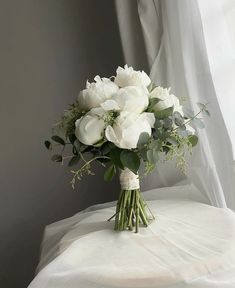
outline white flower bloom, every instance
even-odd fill
[[[102,108],[94,108],[84,116],[79,119],[75,122],[75,134],[79,141],[84,144],[87,145],[93,145],[103,139],[106,125],[104,120],[102,118],[105,112]]]
[[[95,107],[97,107],[106,100],[111,98],[119,89],[117,85],[109,79],[107,78],[101,78],[97,75],[94,79],[96,82],[89,83],[87,80],[86,88],[79,93],[78,100],[79,104],[82,109],[89,110]]]
[[[110,99],[108,100],[107,100],[101,104],[100,105],[104,110],[108,111],[113,110],[117,111],[121,109],[120,108],[118,104],[115,100],[111,99]]]
[[[122,111],[128,111],[137,113],[141,113],[148,107],[149,101],[148,91],[145,87],[127,86],[129,87],[122,88],[116,93],[112,99],[115,101]]]
[[[174,95],[169,93],[170,91],[170,89],[165,88],[158,86],[160,87],[156,87],[150,94],[149,97],[152,98],[157,98],[161,100],[153,107],[153,109],[155,112],[163,110],[168,108],[174,106],[174,112],[178,112],[182,115],[184,115],[182,106],[181,106],[178,98]]]
[[[120,148],[129,149],[136,148],[141,132],[145,132],[151,135],[151,128],[153,127],[155,120],[154,113],[145,113],[139,114],[131,112],[126,111],[122,111],[115,121],[113,127],[109,125],[106,129],[105,134],[106,138]]]
[[[138,86],[147,87],[151,82],[151,80],[147,74],[143,71],[136,71],[131,67],[127,67],[129,66],[125,65],[124,68],[120,67],[116,70],[116,74],[115,81],[114,81],[119,87],[134,86]]]

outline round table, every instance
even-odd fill
[[[190,201],[168,200],[153,200],[148,202],[157,219],[146,228],[141,228],[138,234],[129,231],[121,232],[113,232],[113,222],[106,221],[114,212],[114,207],[110,207],[84,212],[50,226],[46,230],[46,237],[43,244],[44,250],[42,257],[41,267],[44,266],[35,278],[29,287],[34,288],[128,288],[169,287],[173,288],[186,287],[205,288],[209,287],[230,288],[235,287],[235,214],[228,209],[217,208],[204,204]]]

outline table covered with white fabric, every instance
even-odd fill
[[[50,225],[46,228],[41,259],[39,266],[39,272],[29,287],[36,288],[125,288],[169,287],[173,288],[190,287],[207,288],[211,287],[228,288],[235,288],[235,213],[228,209],[217,208],[201,203],[184,199],[180,200],[175,199],[159,200],[154,200],[154,192],[144,194],[148,199],[153,198],[148,203],[157,218],[146,228],[141,228],[138,234],[128,231],[116,233],[113,229],[113,222],[106,221],[114,212],[115,207],[111,204],[99,205],[79,213],[72,217]]]

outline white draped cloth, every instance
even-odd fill
[[[187,181],[193,182],[208,199],[208,203],[218,207],[229,207],[235,210],[235,204],[233,160],[232,150],[229,136],[225,124],[225,120],[231,133],[235,135],[234,122],[234,106],[235,84],[234,78],[235,72],[235,53],[231,45],[226,24],[228,16],[224,14],[225,5],[234,7],[234,0],[126,0],[116,0],[117,14],[124,54],[127,64],[137,69],[144,69],[149,70],[152,80],[158,85],[172,88],[172,92],[179,97],[185,97],[189,107],[193,109],[196,114],[198,110],[196,102],[209,103],[208,109],[211,113],[211,117],[205,120],[206,129],[198,131],[199,137],[199,145],[194,151],[192,160],[190,157]],[[167,186],[171,186],[183,179],[171,162],[163,165],[159,164],[156,172],[145,181],[145,189]]]
[[[43,244],[42,257],[38,268],[39,272],[28,288],[154,288],[187,288],[235,288],[235,213],[225,208],[217,208],[194,201],[198,191],[192,186],[180,186],[178,187],[157,189],[143,193],[146,199],[153,199],[147,202],[157,218],[146,228],[141,228],[138,234],[127,231],[121,233],[113,231],[113,222],[106,221],[115,211],[112,203],[97,205],[72,217],[50,225],[46,229]],[[181,200],[172,198],[181,195]]]

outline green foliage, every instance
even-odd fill
[[[110,158],[113,164],[117,167],[121,169],[125,169],[124,168],[123,164],[121,160],[121,156],[122,150],[119,148],[114,148],[116,149],[112,149],[110,152]]]
[[[50,141],[47,140],[45,141],[44,142],[45,147],[49,150],[52,150],[52,146]]]
[[[164,119],[170,116],[172,116],[174,106],[173,108],[173,106],[168,108],[167,108],[163,110],[155,112],[154,115],[155,113],[155,118],[158,119]]]
[[[54,130],[62,130],[66,137],[67,137],[72,134],[74,134],[75,127],[75,123],[77,119],[81,118],[85,113],[79,106],[78,101],[75,101],[75,103],[71,104],[68,110],[66,110],[61,118],[61,121],[55,125]]]
[[[195,135],[189,135],[188,138],[188,140],[192,146],[193,147],[197,145],[198,141],[198,137]]]
[[[68,163],[68,165],[69,167],[77,165],[81,157],[80,155],[76,155],[75,157],[74,155]]]
[[[123,166],[131,170],[133,173],[137,174],[138,171],[140,166],[140,159],[137,153],[133,151],[127,150],[122,150],[122,151],[120,155],[120,159]]]
[[[150,138],[150,135],[146,132],[142,132],[140,135],[137,145],[138,150],[139,149],[142,149],[148,142]]]
[[[58,143],[62,145],[65,145],[65,141],[60,137],[56,135],[52,136],[51,138],[53,141]]]
[[[112,166],[111,164],[105,172],[104,175],[104,180],[107,181],[111,181],[113,178],[116,172],[115,164],[114,166],[112,163]]]

